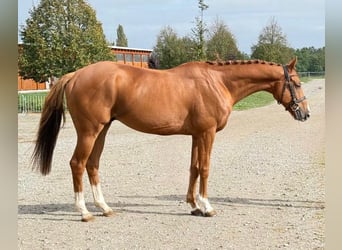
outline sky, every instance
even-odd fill
[[[312,46],[318,48],[325,46],[325,0],[319,0],[205,0],[205,2],[210,7],[204,11],[204,22],[210,27],[217,18],[224,21],[235,38],[240,51],[251,54],[251,47],[258,42],[258,37],[262,30],[270,21],[273,16],[287,38],[290,46],[295,49]],[[128,42],[128,47],[151,49],[156,45],[157,37],[161,30],[167,26],[172,27],[180,37],[192,34],[191,30],[195,25],[195,17],[199,15],[198,0],[117,0],[113,1],[105,0],[89,0],[87,1],[96,12],[97,18],[101,23],[107,40],[111,42],[116,41],[116,30],[119,24],[123,26]],[[19,28],[25,24],[25,20],[30,16],[29,12],[33,6],[38,6],[40,0],[18,0],[18,41],[21,42]]]

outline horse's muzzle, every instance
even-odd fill
[[[310,109],[308,106],[307,110],[304,111],[299,105],[295,103],[296,104],[291,105],[290,107],[294,115],[294,117],[296,120],[304,122],[305,121],[310,117]]]

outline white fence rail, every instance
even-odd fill
[[[301,77],[316,78],[324,78],[325,76],[325,71],[320,71],[322,72],[298,72],[299,76]]]
[[[42,111],[43,103],[44,105],[45,98],[48,92],[48,90],[42,90],[38,91],[36,90],[34,91],[18,91],[18,113],[26,113],[30,112],[31,113],[38,113]]]

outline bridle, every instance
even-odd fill
[[[291,79],[291,75],[289,75],[288,68],[285,64],[283,67],[285,78],[285,82],[283,86],[282,92],[280,100],[278,100],[278,104],[282,103],[283,98],[286,88],[289,88],[292,100],[291,101],[285,108],[287,110],[291,109],[294,113],[297,120],[306,120],[305,115],[303,111],[301,109],[298,104],[302,102],[307,98],[304,96],[298,99],[296,95],[295,88],[301,87],[301,85],[297,83],[296,83]]]

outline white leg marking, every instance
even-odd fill
[[[204,198],[200,195],[199,194],[197,199],[201,207],[203,207],[203,210],[201,210],[205,212],[203,213],[209,213],[213,211],[214,210],[210,204],[207,198]]]
[[[113,211],[106,203],[103,196],[102,190],[100,184],[96,184],[98,185],[93,185],[91,186],[93,194],[94,200],[96,206],[102,208],[104,213],[114,212]]]
[[[200,209],[200,207],[196,201],[195,204],[196,205],[192,205],[191,203],[191,208],[195,210],[198,209]]]
[[[90,214],[86,207],[85,203],[84,196],[83,192],[76,192],[75,195],[75,204],[76,208],[80,213],[81,211],[82,216],[88,214]]]
[[[311,110],[309,105],[307,105],[307,109],[309,116],[311,114]]]

